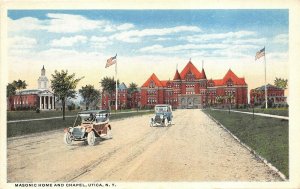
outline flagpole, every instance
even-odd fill
[[[117,61],[116,59],[115,70],[116,84],[116,99],[115,108],[117,112],[118,109],[118,92],[117,79]]]
[[[264,55],[265,69],[265,106],[267,110],[268,108],[268,104],[267,101],[268,103],[267,94],[267,86],[266,82],[267,84],[266,79],[266,50],[264,46]]]

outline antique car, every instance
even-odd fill
[[[105,110],[89,110],[87,111],[83,111],[78,113],[72,127],[66,128],[64,130],[65,134],[64,135],[64,140],[65,144],[70,145],[72,144],[72,141],[85,141],[90,145],[95,145],[96,139],[97,137],[101,138],[108,139],[112,138],[111,126],[109,123],[109,112]]]
[[[150,126],[167,126],[171,125],[173,117],[172,110],[172,109],[171,105],[165,104],[159,104],[154,107],[155,113],[155,115],[151,118],[150,122]]]

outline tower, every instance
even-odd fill
[[[45,75],[45,71],[46,71],[44,67],[44,64],[43,67],[41,70],[41,75],[38,80],[38,89],[48,89],[48,80],[46,76]]]

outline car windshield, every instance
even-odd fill
[[[159,106],[155,107],[155,112],[159,113],[166,112],[167,112],[168,108],[165,106]]]
[[[91,122],[95,119],[95,115],[91,114],[80,114],[80,119],[81,117],[82,122]]]

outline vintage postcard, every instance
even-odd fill
[[[120,2],[81,2],[60,4],[50,1],[48,7],[38,2],[7,2],[1,4],[1,119],[2,126],[1,188],[200,188],[299,188],[299,156],[295,149],[299,148],[297,121],[297,97],[299,90],[297,55],[299,48],[299,25],[297,21],[299,1],[291,1],[285,4],[276,1],[263,4],[257,1],[247,5],[237,1],[221,6],[215,2],[209,3],[173,1],[163,3],[144,1],[139,5],[132,1]]]

